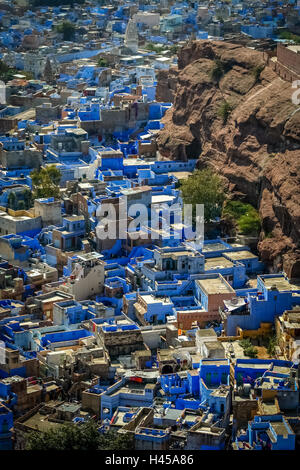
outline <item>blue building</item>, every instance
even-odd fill
[[[284,275],[280,274],[273,275],[261,275],[257,277],[257,293],[248,293],[247,297],[236,303],[229,301],[224,301],[225,306],[221,314],[224,326],[224,330],[228,336],[235,336],[238,327],[244,330],[256,330],[260,327],[261,323],[274,323],[275,317],[282,314],[286,310],[290,310],[293,306],[300,305],[300,299],[299,295],[300,291],[299,287],[292,285]]]
[[[0,450],[12,450],[13,446],[12,440],[13,420],[13,414],[11,410],[7,408],[4,404],[0,402]]]
[[[273,415],[269,416],[255,416],[253,421],[249,422],[246,434],[240,434],[236,439],[234,447],[235,450],[295,450],[296,436],[284,416],[280,415]]]

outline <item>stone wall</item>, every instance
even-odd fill
[[[13,217],[15,218],[0,215],[0,234],[16,234],[29,231],[41,229],[42,225],[42,221],[41,217],[29,218],[25,219]]]
[[[51,203],[45,203],[34,200],[34,210],[36,216],[41,216],[42,222],[43,227],[46,227],[50,225],[54,225],[59,226],[62,224],[61,207],[61,201],[55,201]]]
[[[0,151],[0,165],[6,169],[29,168],[39,168],[42,163],[42,154],[40,151],[33,149],[27,149],[20,151],[6,151],[4,150]]]
[[[277,58],[278,62],[294,72],[300,77],[300,47],[299,49],[299,53],[290,49],[289,48],[279,44],[277,47]]]

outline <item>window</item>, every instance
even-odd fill
[[[211,373],[207,373],[206,376],[206,381],[209,386],[211,382]]]
[[[7,433],[9,429],[8,428],[8,423],[7,419],[4,419],[2,425],[2,431],[3,433]]]

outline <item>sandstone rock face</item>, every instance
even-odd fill
[[[156,101],[161,102],[173,103],[174,99],[174,95],[177,83],[178,70],[177,67],[172,67],[168,70],[159,70],[157,80],[158,80],[156,90]]]
[[[166,114],[163,120],[165,125],[158,137],[158,147],[162,157],[177,159],[198,158],[198,168],[209,166],[225,178],[231,196],[245,199],[259,209],[262,222],[262,229],[258,249],[263,260],[268,263],[272,271],[284,270],[291,276],[300,278],[300,107],[292,103],[292,84],[283,80],[269,67],[265,67],[258,78],[255,73],[258,68],[265,66],[263,53],[237,45],[221,42],[195,41],[185,46],[179,53],[178,70],[172,69],[169,83],[165,71],[158,86],[160,100],[166,95],[174,93],[173,107]],[[211,77],[211,72],[216,65],[216,59],[222,60],[225,71],[218,84]],[[231,105],[232,110],[225,125],[220,115],[220,108],[225,101]]]

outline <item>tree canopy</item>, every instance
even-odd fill
[[[152,52],[160,53],[165,50],[166,50],[166,47],[162,45],[159,45],[151,43],[147,43],[146,48],[148,50]]]
[[[64,451],[69,450],[130,450],[134,449],[134,444],[133,437],[123,434],[111,431],[104,434],[100,433],[97,424],[93,420],[80,424],[65,424],[48,430],[44,432],[38,432],[34,431],[27,435],[25,446],[25,450],[44,450],[48,451],[55,450],[60,450]]]
[[[101,67],[106,67],[110,64],[108,64],[108,60],[106,58],[102,57],[101,56],[98,60],[98,66]]]
[[[60,194],[59,191],[59,185],[61,178],[61,173],[54,164],[43,168],[39,170],[35,170],[30,174],[32,181],[34,195],[33,193],[34,199],[48,197],[53,197],[58,198]]]
[[[279,38],[282,39],[289,40],[295,42],[295,44],[299,45],[300,43],[300,36],[291,32],[287,30],[285,30],[280,33]]]
[[[66,41],[70,41],[74,39],[75,33],[75,28],[74,24],[68,21],[64,21],[56,27],[57,32],[62,33],[63,35],[63,40]]]
[[[14,75],[16,74],[20,74],[24,76],[27,80],[31,80],[33,77],[32,73],[27,71],[22,70],[21,72],[15,68],[11,67],[6,64],[1,60],[0,61],[0,80],[6,83],[7,82],[13,79]]]
[[[203,170],[197,170],[187,179],[182,181],[180,189],[181,189],[184,204],[192,204],[194,209],[196,208],[196,204],[204,204],[204,219],[206,223],[221,215],[222,208],[225,197],[224,186],[219,176],[214,173],[209,169],[205,169]]]
[[[30,190],[29,189],[25,189],[22,193],[21,198],[23,195],[23,199],[18,199],[18,198],[15,192],[13,191],[10,192],[8,197],[7,204],[8,208],[9,208],[13,210],[27,210],[31,208],[33,203],[32,194]]]

